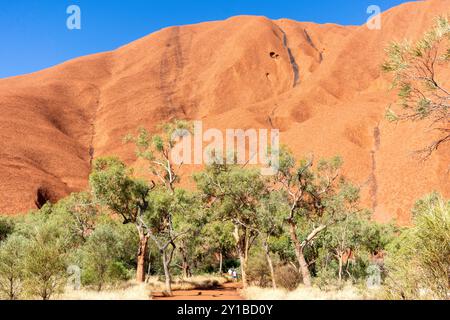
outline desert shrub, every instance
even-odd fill
[[[136,249],[138,246],[139,240],[136,228],[134,225],[128,224],[125,225],[115,220],[113,226],[118,237],[118,250],[119,248],[117,260],[129,273],[129,270],[135,270],[136,265],[137,261],[137,253]]]
[[[82,269],[83,271],[82,275],[83,283],[87,285],[95,285],[99,292],[106,283],[111,283],[119,280],[123,280],[127,278],[127,269],[121,260],[121,239],[117,227],[112,223],[104,223],[97,226],[95,230],[88,238],[81,250]]]
[[[14,223],[12,219],[0,216],[0,242],[5,240],[8,236],[9,235],[13,232],[14,228]]]
[[[0,245],[0,299],[16,300],[22,297],[23,291],[23,282],[24,278],[23,265],[23,261],[25,253],[24,250],[27,244],[27,239],[17,235],[12,235]]]
[[[44,300],[48,300],[55,295],[62,292],[66,281],[66,264],[69,247],[69,243],[64,236],[65,234],[61,227],[51,223],[45,223],[41,225],[36,225],[34,230],[31,234],[27,245],[24,252],[24,260],[23,269],[25,278],[24,283],[25,292],[30,297],[38,297]]]
[[[260,287],[266,287],[271,285],[271,280],[270,271],[268,266],[267,261],[262,251],[259,251],[254,254],[250,256],[248,264],[248,279],[251,284]]]
[[[386,283],[386,297],[392,299],[448,299],[449,292],[450,252],[450,201],[444,200],[440,195],[432,194],[417,203],[413,211],[413,226],[404,230],[401,234],[392,244],[389,249],[386,261],[386,268],[388,272]]]
[[[90,235],[82,249],[83,283],[89,285],[95,285],[100,292],[105,283],[111,281],[115,262],[119,254],[119,238],[115,229],[106,223],[97,227],[94,232]]]
[[[293,266],[289,264],[288,264],[276,267],[275,268],[275,276],[276,282],[279,287],[284,288],[290,290],[294,290],[298,287],[301,282],[301,276],[297,269]]]
[[[79,245],[85,242],[90,233],[93,231],[101,213],[101,209],[95,202],[89,192],[82,192],[80,193],[74,193],[66,198],[61,200],[53,206],[51,212],[53,220],[56,219],[64,224],[66,229],[75,245]]]
[[[316,275],[316,284],[320,284],[321,287],[333,285],[342,285],[344,281],[359,282],[364,282],[368,275],[367,270],[372,264],[380,262],[375,258],[379,255],[382,255],[389,243],[394,239],[396,228],[390,224],[384,225],[369,220],[369,216],[367,212],[366,214],[359,214],[349,215],[344,219],[329,227],[321,235],[317,240],[312,247],[316,249],[314,260],[315,261],[314,268]]]
[[[320,268],[316,276],[314,283],[316,285],[322,290],[326,290],[327,288],[339,286],[339,284],[337,278],[337,267],[328,265],[329,266]]]

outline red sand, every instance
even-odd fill
[[[244,300],[239,293],[240,288],[241,290],[241,285],[236,283],[225,283],[223,287],[211,290],[184,290],[174,291],[174,297],[164,297],[162,294],[156,293],[153,296],[153,300]]]
[[[382,14],[382,30],[369,30],[366,26],[352,27],[297,22],[285,19],[274,21],[261,17],[240,16],[223,21],[165,29],[111,52],[84,57],[33,74],[0,80],[0,182],[0,212],[13,214],[36,208],[37,197],[54,201],[70,193],[86,188],[92,156],[118,155],[131,164],[135,164],[134,147],[122,145],[122,137],[143,125],[151,129],[159,123],[175,118],[203,120],[206,127],[233,128],[269,128],[273,126],[282,130],[281,139],[298,157],[314,152],[317,157],[339,154],[345,159],[345,170],[349,178],[361,186],[365,205],[374,210],[375,217],[383,222],[395,217],[402,222],[409,221],[409,210],[416,199],[435,189],[450,198],[450,145],[444,146],[426,162],[416,161],[411,152],[427,145],[432,135],[424,132],[425,123],[392,125],[384,119],[385,110],[396,96],[390,90],[390,78],[379,71],[386,45],[392,40],[418,37],[432,25],[434,17],[450,11],[450,0],[431,0],[401,5]],[[294,87],[295,69],[292,58],[298,66],[299,81]],[[448,85],[450,78],[449,72],[441,81]],[[273,59],[272,52],[279,56]]]

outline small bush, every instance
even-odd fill
[[[14,224],[12,220],[8,218],[0,217],[0,242],[4,241],[8,236],[9,235],[13,232],[14,228]]]
[[[24,270],[25,278],[24,285],[26,293],[29,297],[38,297],[44,300],[48,300],[56,294],[62,293],[67,279],[66,269],[67,249],[65,240],[59,237],[59,230],[54,226],[49,224],[45,224],[38,227],[28,243],[25,251],[24,262]]]
[[[288,290],[294,290],[298,287],[301,282],[301,276],[297,270],[291,265],[287,264],[287,265],[280,266],[275,268],[275,278],[278,286],[282,288],[284,288]]]
[[[94,285],[99,292],[105,284],[111,284],[119,281],[128,280],[129,274],[126,264],[123,260],[128,260],[130,255],[128,245],[124,245],[124,237],[121,228],[123,225],[120,226],[113,221],[107,221],[98,225],[92,234],[88,237],[86,242],[81,249],[82,272],[82,280],[84,285]]]
[[[434,194],[418,202],[413,212],[414,216],[414,226],[403,231],[401,235],[393,242],[387,255],[386,266],[388,272],[386,280],[386,297],[390,299],[448,299],[449,293],[450,265],[450,201],[445,201],[440,195]]]
[[[271,280],[270,271],[267,262],[266,258],[262,252],[257,252],[256,254],[251,256],[248,263],[247,274],[249,282],[256,286],[263,287],[267,287],[271,285]]]
[[[0,299],[16,300],[22,297],[23,291],[23,286],[24,274],[23,269],[24,249],[27,244],[27,240],[21,236],[13,235],[0,244]]]

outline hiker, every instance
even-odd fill
[[[233,270],[232,275],[233,281],[237,282],[238,277],[237,272],[236,270]]]

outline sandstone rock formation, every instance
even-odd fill
[[[0,212],[10,214],[23,212],[86,187],[92,158],[116,154],[132,165],[135,161],[133,148],[122,144],[122,136],[143,125],[153,130],[159,123],[176,118],[203,120],[205,127],[230,128],[280,128],[282,141],[299,157],[312,152],[317,156],[342,155],[347,176],[362,187],[364,203],[374,211],[375,218],[384,221],[394,218],[402,222],[408,222],[410,208],[416,199],[435,189],[450,197],[450,146],[444,146],[426,162],[418,161],[412,152],[425,146],[431,138],[424,123],[391,124],[384,119],[385,109],[396,97],[390,89],[390,78],[381,72],[380,67],[385,55],[384,49],[390,41],[418,37],[431,26],[436,15],[450,12],[450,0],[430,0],[401,5],[382,14],[382,30],[370,30],[365,26],[353,27],[325,24],[303,23],[284,19],[273,21],[263,17],[241,16],[222,21],[164,29],[114,51],[80,58],[37,73],[0,80]],[[443,81],[450,85],[450,71]]]

